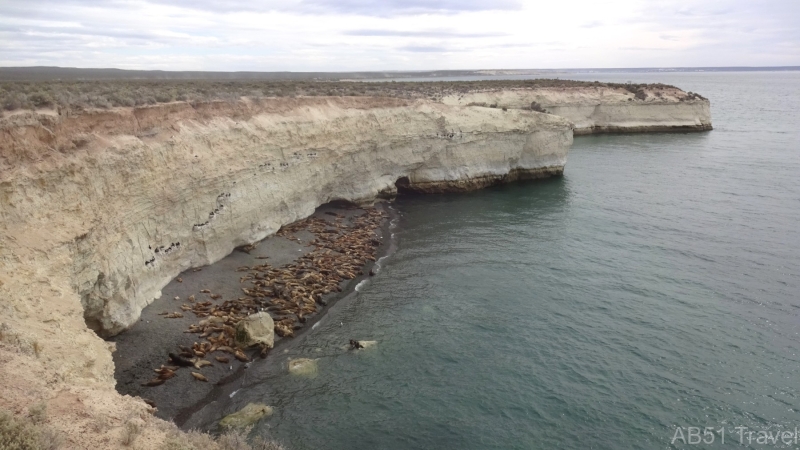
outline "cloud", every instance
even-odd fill
[[[336,14],[384,17],[403,15],[442,14],[448,15],[463,12],[506,10],[518,10],[523,7],[519,0],[270,0],[262,1],[240,0],[146,0],[151,3],[174,6],[199,10],[227,13],[234,11],[267,12],[274,11],[308,14]]]
[[[361,29],[363,30],[349,30],[344,32],[343,35],[354,36],[394,37],[413,37],[436,38],[474,38],[495,37],[508,36],[508,33],[492,32],[462,32],[451,30],[436,30],[414,31],[392,30]]]
[[[409,52],[422,53],[444,53],[456,51],[463,51],[442,46],[426,45],[405,45],[407,46],[398,47],[398,50]]]
[[[324,11],[332,11],[337,13],[381,16],[413,14],[452,14],[460,12],[469,12],[499,10],[519,10],[522,6],[520,2],[515,0],[305,0],[299,5],[317,7]]]
[[[734,65],[800,65],[800,2],[796,0],[655,0],[560,0],[554,3],[529,0],[109,0],[0,0],[0,66],[23,65],[50,65],[187,70],[283,70],[306,71],[466,69],[483,68],[639,67]]]

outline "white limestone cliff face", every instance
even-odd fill
[[[696,97],[676,88],[651,86],[642,90],[646,93],[645,99],[637,98],[634,93],[622,88],[598,86],[594,87],[571,87],[485,91],[446,96],[442,100],[444,104],[464,106],[471,105],[479,107],[494,105],[498,108],[528,109],[534,101],[549,113],[566,118],[575,124],[574,134],[579,135],[612,132],[689,131],[702,131],[711,129],[710,103],[707,99]]]
[[[237,246],[255,242],[277,231],[279,227],[310,215],[317,206],[333,200],[368,202],[396,191],[395,184],[402,177],[408,188],[429,192],[474,189],[508,179],[533,178],[562,173],[572,138],[570,124],[562,118],[533,112],[462,108],[421,101],[407,102],[399,100],[312,98],[263,100],[258,104],[238,104],[235,111],[205,114],[183,104],[47,120],[30,116],[4,134],[4,165],[0,179],[3,233],[19,244],[35,235],[42,256],[31,262],[53,276],[61,273],[70,282],[64,295],[79,295],[87,325],[104,337],[117,334],[135,322],[144,307],[160,295],[160,289],[184,269],[210,264],[226,256]],[[56,261],[47,256],[59,248],[65,257]],[[13,271],[13,265],[4,264],[6,273]],[[3,253],[13,255],[16,244]]]

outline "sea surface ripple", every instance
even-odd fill
[[[225,408],[228,413],[251,401],[262,401],[275,407],[276,414],[252,431],[278,439],[291,449],[616,449],[699,448],[673,441],[677,427],[726,427],[725,445],[719,439],[703,448],[767,448],[754,443],[739,447],[734,428],[742,425],[758,431],[791,431],[800,426],[800,112],[800,72],[777,73],[595,74],[576,78],[670,83],[711,98],[714,130],[706,133],[619,135],[576,138],[563,178],[509,185],[468,194],[400,198],[394,205],[400,216],[395,230],[397,251],[382,261],[381,271],[348,300],[335,305],[317,327],[291,344],[270,366],[250,369],[245,386]],[[289,358],[318,358],[317,376],[296,378],[285,371]],[[348,339],[377,340],[377,347],[358,351],[346,350]]]

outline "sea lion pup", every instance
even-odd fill
[[[353,349],[360,349],[364,348],[362,344],[358,341],[352,339],[349,342],[352,350]]]

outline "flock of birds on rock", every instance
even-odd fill
[[[452,139],[456,137],[460,137],[462,136],[462,132],[461,131],[455,132],[457,131],[452,131],[450,132],[443,132],[441,133],[437,132],[436,136],[439,137],[443,138]]]
[[[198,371],[203,367],[213,365],[207,358],[213,353],[220,353],[213,359],[224,364],[230,362],[229,355],[243,362],[250,362],[249,357],[234,344],[235,326],[244,318],[259,311],[268,311],[273,318],[275,333],[283,337],[290,337],[306,323],[308,316],[316,312],[318,307],[326,305],[323,296],[332,292],[341,292],[340,282],[363,275],[363,266],[369,261],[374,261],[380,241],[375,232],[387,213],[373,207],[361,215],[353,217],[351,226],[345,223],[346,217],[336,212],[326,212],[331,218],[310,217],[282,228],[276,235],[300,242],[293,233],[304,229],[317,236],[311,243],[315,248],[293,262],[278,269],[266,264],[249,267],[240,267],[236,271],[249,272],[240,278],[240,283],[248,283],[249,287],[241,287],[245,296],[215,304],[222,297],[205,289],[201,290],[210,300],[199,300],[192,294],[180,308],[184,312],[190,312],[202,319],[184,332],[198,334],[201,339],[190,347],[181,346],[178,353],[169,353],[169,363],[154,370],[157,376],[142,386],[157,386],[172,378],[180,367],[192,367]],[[183,312],[161,313],[168,318],[182,318]],[[197,381],[209,381],[200,372],[191,372]],[[265,357],[268,348],[262,347],[261,355]]]
[[[152,264],[155,264],[157,256],[162,256],[167,255],[174,251],[179,250],[181,246],[180,242],[173,242],[169,247],[161,246],[156,247],[154,251],[154,256],[150,259],[145,261],[145,266],[148,266]],[[148,244],[148,250],[153,250],[152,246]]]
[[[197,231],[207,226],[218,215],[223,212],[226,207],[222,202],[229,199],[231,195],[230,193],[221,193],[217,198],[218,204],[216,208],[209,213],[208,220],[202,223],[194,224],[193,227],[193,231]]]

